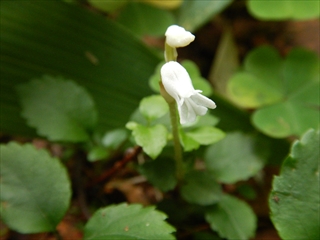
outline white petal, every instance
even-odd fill
[[[210,99],[206,97],[199,93],[197,93],[193,95],[192,94],[191,98],[196,104],[209,108],[213,109],[216,108],[216,104]]]
[[[173,48],[184,47],[188,45],[193,41],[194,41],[195,37],[193,34],[188,31],[187,31],[182,27],[175,25],[171,25],[167,30],[165,34],[166,38],[166,43]]]
[[[194,89],[189,75],[185,68],[177,62],[173,61],[164,64],[161,69],[161,77],[163,85],[165,89],[171,96],[177,100],[175,96],[178,95],[180,99],[181,98],[185,98],[189,97],[194,94]]]

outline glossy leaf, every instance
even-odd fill
[[[141,125],[137,124],[134,128],[132,132],[134,138],[137,144],[142,147],[144,152],[154,159],[159,155],[166,144],[167,142],[167,136],[168,132],[166,128],[162,125],[159,124],[154,126],[148,127]]]
[[[97,120],[97,114],[93,100],[86,90],[72,81],[48,76],[45,76],[40,79],[35,79],[28,83],[20,85],[17,88],[22,107],[22,115],[26,118],[29,125],[37,129],[38,134],[47,138],[52,141],[69,141],[73,142],[84,141],[89,138],[89,131],[92,131],[96,124]]]
[[[256,174],[263,168],[267,150],[264,145],[259,144],[260,142],[256,138],[237,132],[227,134],[225,138],[211,146],[207,150],[205,154],[205,163],[208,170],[212,172],[218,181],[225,183],[234,183],[241,180],[245,180],[252,177]]]
[[[205,216],[206,220],[214,231],[217,231],[220,236],[227,239],[235,239],[244,240],[249,239],[254,236],[256,225],[257,220],[255,215],[253,211],[248,204],[230,195],[224,195],[222,199],[215,205],[208,209]]]
[[[158,36],[163,36],[168,26],[173,25],[174,21],[173,15],[169,12],[163,9],[157,8],[143,3],[135,2],[129,2],[122,10],[116,20],[135,34],[139,36],[149,35]]]
[[[110,1],[92,0],[88,0],[88,3],[94,7],[100,10],[107,12],[112,12],[122,7],[126,4],[127,4],[128,0],[124,0]]]
[[[201,205],[210,205],[215,203],[219,201],[222,195],[222,191],[220,185],[215,178],[214,174],[210,172],[206,171],[193,171],[188,173],[185,177],[185,184],[181,188],[181,194],[184,199],[190,203],[193,203]]]
[[[144,115],[144,117],[150,121],[154,120],[163,116],[169,111],[169,108],[167,103],[161,95],[151,95],[153,96],[146,97],[141,100],[139,107],[140,112]]]
[[[0,51],[1,57],[1,80],[0,87],[2,92],[0,99],[2,113],[0,119],[2,132],[24,135],[34,135],[34,131],[26,126],[25,120],[20,117],[20,109],[15,91],[15,86],[47,74],[54,76],[61,76],[75,81],[87,90],[93,98],[97,108],[99,117],[98,130],[104,132],[113,128],[123,127],[130,115],[138,105],[141,98],[151,94],[147,80],[152,73],[159,60],[156,56],[131,34],[113,22],[100,15],[76,5],[65,3],[61,1],[41,1],[36,4],[25,1],[3,1],[1,5],[0,20],[1,32],[0,39],[1,47]]]
[[[177,14],[177,24],[183,27],[189,31],[193,31],[197,29],[223,10],[233,1],[231,0],[209,1],[187,0],[181,5]]]
[[[252,108],[259,108],[252,116],[252,123],[262,132],[270,136],[280,138],[295,135],[299,136],[305,132],[310,127],[317,128],[319,124],[319,82],[319,59],[316,54],[303,49],[295,49],[290,52],[285,60],[281,60],[278,54],[273,48],[264,46],[254,50],[246,57],[244,65],[244,71],[234,75],[228,84],[228,92],[233,101],[243,107]]]
[[[145,176],[152,185],[158,188],[163,191],[167,191],[171,190],[175,187],[177,182],[175,176],[175,164],[174,160],[169,157],[162,157],[162,156],[154,160],[146,162],[141,166],[139,168],[140,173]]]
[[[273,185],[269,200],[269,204],[271,211],[271,218],[282,239],[318,239],[320,236],[320,218],[320,190],[319,186],[320,182],[319,175],[320,166],[319,163],[320,155],[319,151],[320,139],[319,131],[311,130],[304,134],[301,140],[294,143],[292,147],[290,155],[284,162],[282,166],[280,175],[275,177],[273,181]]]
[[[267,1],[253,0],[249,0],[247,4],[248,4],[248,9],[253,16],[262,20],[278,20],[291,19],[304,20],[316,18],[320,16],[320,5],[319,1],[300,1],[302,0],[296,1],[287,0]]]
[[[38,150],[33,146],[29,144],[21,145],[13,142],[6,145],[0,145],[1,156],[0,161],[1,169],[0,167],[1,179],[0,185],[1,195],[1,207],[0,211],[2,220],[12,229],[22,233],[33,233],[50,231],[54,231],[56,227],[61,220],[68,208],[71,196],[71,189],[66,169],[56,158],[52,158],[45,150]]]
[[[109,240],[129,240],[138,239],[142,240],[157,239],[176,239],[170,234],[176,230],[173,227],[164,221],[168,217],[163,213],[156,210],[151,206],[143,208],[142,205],[134,204],[131,205],[124,204],[112,205],[98,210],[87,223],[84,230],[84,240],[96,240],[100,239]]]

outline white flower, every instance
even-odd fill
[[[177,103],[179,113],[180,117],[180,123],[183,124],[194,122],[196,120],[197,114],[201,116],[205,114],[209,108],[213,109],[216,108],[216,104],[210,99],[200,94],[202,91],[194,89],[192,82],[188,73],[184,67],[177,62],[173,61],[164,64],[161,69],[161,75],[162,83],[164,87],[168,94],[174,98]]]
[[[195,37],[193,34],[188,31],[187,31],[182,27],[175,25],[171,25],[171,26],[167,28],[167,30],[165,34],[166,38],[166,43],[173,48],[184,47],[188,45],[193,41],[194,41]]]

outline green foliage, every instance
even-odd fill
[[[251,108],[259,108],[252,116],[252,121],[255,126],[264,133],[270,136],[279,138],[294,135],[300,136],[304,132],[310,127],[317,128],[319,124],[319,113],[317,108],[319,107],[319,59],[316,54],[302,49],[295,49],[290,52],[283,62],[278,54],[273,48],[264,46],[253,50],[246,58],[244,64],[244,71],[235,75],[230,81],[228,85],[228,91],[232,100],[241,106]]]
[[[229,239],[248,239],[254,236],[254,232],[256,228],[256,222],[257,220],[255,215],[251,208],[244,202],[230,195],[224,195],[217,205],[210,207],[206,212],[205,216],[207,221],[210,225],[212,229],[218,232],[221,237]]]
[[[196,128],[190,131],[184,132],[183,129],[180,133],[181,141],[185,151],[190,151],[198,149],[201,145],[208,145],[213,144],[219,141],[225,137],[225,133],[221,130],[217,128],[209,126],[205,126],[197,128]]]
[[[0,97],[1,111],[1,131],[5,133],[13,133],[21,135],[35,135],[33,129],[26,127],[25,120],[20,117],[20,109],[15,92],[16,85],[27,82],[45,74],[56,76],[63,76],[76,82],[88,90],[95,102],[99,117],[97,128],[100,132],[104,132],[113,128],[123,127],[131,113],[137,106],[141,98],[151,93],[147,81],[159,60],[150,50],[131,34],[110,20],[79,6],[58,1],[42,1],[37,4],[31,4],[27,1],[18,2],[12,1],[3,1],[0,7],[0,24],[1,32],[0,37],[1,47],[0,51],[1,75],[0,87],[2,92]]]
[[[205,154],[205,162],[207,169],[211,171],[218,181],[225,183],[234,183],[241,180],[245,180],[255,175],[263,168],[267,150],[266,152],[265,146],[260,144],[257,138],[237,132],[227,134],[225,138],[219,142],[209,147],[208,148]]]
[[[146,97],[142,99],[139,106],[139,110],[141,113],[147,120],[152,121],[165,115],[169,110],[169,109],[168,105],[161,95],[151,95],[153,96]]]
[[[262,20],[283,20],[288,19],[305,20],[320,17],[320,5],[319,1],[306,1],[300,0],[296,1],[284,0],[263,1],[259,0],[249,0],[247,4],[248,4],[248,9],[253,16]]]
[[[173,25],[174,21],[173,15],[169,12],[165,10],[154,7],[143,3],[135,2],[129,2],[122,10],[117,18],[117,21],[135,34],[139,36],[148,35],[158,36],[162,36],[166,30],[168,26]]]
[[[185,177],[185,184],[181,188],[181,194],[184,199],[189,202],[201,205],[210,205],[218,202],[222,196],[222,192],[220,184],[215,180],[215,175],[210,172],[206,171],[190,171]]]
[[[174,160],[169,157],[165,156],[161,156],[154,160],[145,162],[142,166],[139,166],[139,172],[146,177],[151,184],[156,187],[165,192],[171,190],[175,188],[177,182],[175,176],[175,171],[176,169]]]
[[[108,239],[113,240],[138,239],[144,240],[155,239],[176,239],[170,234],[176,230],[164,221],[168,217],[163,213],[151,207],[142,208],[142,206],[137,204],[128,205],[126,204],[120,204],[118,205],[112,205],[97,211],[85,226],[84,233],[85,231],[84,239],[87,240],[101,239],[108,240]]]
[[[41,79],[35,79],[28,83],[20,85],[17,88],[21,101],[22,109],[22,115],[26,118],[29,125],[36,128],[39,135],[47,137],[50,141],[68,141],[72,142],[85,141],[89,139],[89,133],[95,127],[97,120],[97,113],[91,96],[81,87],[72,81],[48,76],[45,76]]]
[[[168,132],[166,128],[163,125],[159,124],[150,127],[137,124],[132,130],[132,134],[137,144],[142,147],[144,152],[154,159],[158,157],[162,150],[165,146],[167,142],[167,138]]]
[[[128,0],[124,0],[110,1],[92,0],[88,0],[88,3],[94,7],[103,11],[108,12],[112,12],[122,7],[126,4],[127,4]]]
[[[211,18],[226,8],[233,0],[210,1],[187,0],[185,0],[182,5],[177,12],[177,24],[181,26],[190,31],[194,31],[195,30],[205,23]]]
[[[302,136],[301,141],[297,141],[293,144],[290,155],[284,162],[282,166],[280,176],[275,177],[273,181],[273,185],[269,200],[269,204],[271,209],[271,218],[282,239],[319,239],[320,235],[320,222],[319,218],[320,214],[320,198],[319,163],[320,155],[319,151],[320,139],[319,131],[310,130]]]
[[[0,169],[1,180],[0,184],[1,196],[1,219],[11,228],[22,233],[33,233],[49,231],[54,231],[56,227],[68,209],[71,195],[71,189],[70,184],[65,167],[60,163],[58,159],[50,157],[48,153],[44,150],[38,150],[33,146],[28,144],[20,145],[12,142],[6,145],[0,145],[1,156],[0,161],[1,168]]]

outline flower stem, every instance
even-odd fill
[[[184,168],[183,164],[182,151],[179,138],[179,120],[177,114],[176,104],[175,102],[171,102],[167,104],[169,104],[170,114],[171,123],[172,127],[172,131],[174,146],[175,155],[176,167],[176,175],[178,182],[178,183],[182,181],[184,177]]]
[[[173,61],[177,61],[177,52],[176,48],[174,48],[170,46],[166,43],[165,44],[165,58],[166,62]]]

